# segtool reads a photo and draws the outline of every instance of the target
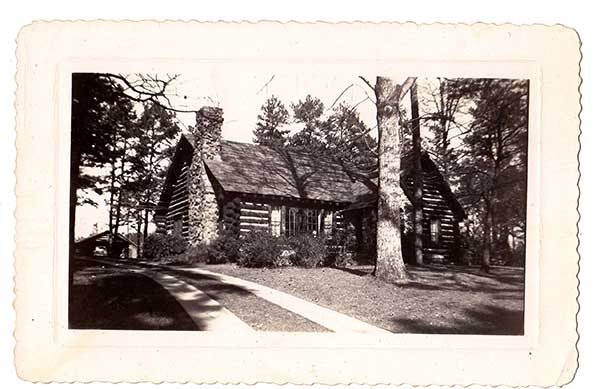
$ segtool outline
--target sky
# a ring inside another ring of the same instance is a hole
[[[182,74],[174,86],[178,93],[172,104],[191,109],[197,109],[205,105],[217,105],[224,110],[224,121],[222,129],[222,138],[250,143],[257,119],[261,107],[270,96],[275,95],[288,106],[303,99],[309,94],[322,100],[326,108],[325,116],[333,108],[332,104],[339,98],[338,103],[344,101],[351,105],[359,104],[357,109],[362,119],[370,128],[376,125],[374,98],[374,94],[366,84],[355,75],[333,73],[326,75],[308,68],[301,72],[278,71],[262,68],[256,69],[245,69],[228,72],[222,70],[212,74],[188,75]],[[195,123],[195,113],[177,113],[178,118],[187,126]]]
[[[374,86],[376,73],[371,69],[355,65],[349,66],[345,64],[319,64],[315,65],[279,63],[267,66],[263,63],[250,63],[241,68],[239,64],[224,63],[216,64],[199,63],[197,67],[186,65],[183,72],[173,71],[158,74],[159,78],[177,74],[177,78],[167,92],[173,107],[182,110],[197,110],[203,106],[218,106],[224,110],[224,121],[221,135],[225,139],[251,143],[253,138],[253,132],[261,107],[270,96],[275,95],[288,107],[309,95],[320,98],[325,107],[324,117],[328,116],[335,105],[344,102],[352,106],[357,105],[356,109],[362,119],[368,127],[373,128],[372,135],[376,136],[376,113],[374,93],[366,83],[360,79],[359,75],[364,77]],[[105,203],[106,197],[90,193],[89,197],[99,203],[98,207],[87,205],[78,207],[76,215],[76,237],[85,237],[108,228],[108,209]],[[177,112],[177,120],[183,129],[195,125],[195,112],[183,113]],[[407,95],[402,102],[409,113],[409,99]],[[400,84],[405,78],[401,74],[393,78]],[[292,123],[292,132],[296,129]]]

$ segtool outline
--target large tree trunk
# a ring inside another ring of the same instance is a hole
[[[400,117],[399,102],[414,82],[414,78],[407,79],[401,87],[388,78],[377,77],[375,88],[377,111],[377,120],[379,135],[379,191],[377,233],[377,254],[376,277],[391,282],[403,281],[407,279],[407,274],[402,255],[401,239],[402,223],[401,207],[402,203],[402,190],[400,184],[400,170],[401,152],[399,132],[400,128]]]
[[[143,258],[144,254],[144,249],[143,247],[144,243],[141,239],[141,214],[139,208],[136,213],[137,224],[136,229],[136,233],[138,252],[137,250],[138,258]]]
[[[115,189],[116,175],[115,171],[116,169],[114,159],[111,163],[111,170],[110,187],[109,210],[109,215],[108,226],[109,234],[113,234],[113,223],[114,201],[114,195]]]
[[[412,132],[413,152],[414,164],[413,168],[414,176],[414,204],[413,202],[414,238],[415,262],[419,265],[423,265],[423,175],[421,159],[421,141],[419,116],[417,84],[414,83],[410,90],[412,125]]]
[[[71,289],[73,284],[73,280],[75,257],[75,227],[76,217],[77,195],[77,190],[79,183],[79,169],[81,162],[81,152],[72,144],[71,156],[70,177],[70,188],[69,219],[69,267],[68,271],[69,291],[69,298],[72,296]]]
[[[144,223],[143,236],[143,240],[144,242],[147,238],[148,236],[148,232],[149,214],[148,203],[145,204],[144,215]]]
[[[483,253],[482,257],[481,270],[486,273],[489,273],[491,268],[491,245],[492,241],[491,236],[491,229],[493,221],[492,222],[491,201],[489,198],[484,198],[485,206],[485,210],[483,228],[484,237],[483,242]]]

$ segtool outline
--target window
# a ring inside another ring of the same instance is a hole
[[[313,209],[287,208],[285,218],[285,230],[287,236],[292,236],[304,233],[312,233],[316,235],[318,234],[319,222],[318,223],[319,215],[319,210]]]
[[[174,221],[173,226],[173,235],[178,237],[182,237],[183,235],[183,221],[182,219],[178,219]]]
[[[431,219],[430,222],[430,234],[431,242],[434,244],[439,244],[440,240],[441,228],[441,223],[439,219]]]

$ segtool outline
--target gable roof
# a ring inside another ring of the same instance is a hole
[[[205,161],[206,166],[225,191],[270,196],[280,196],[297,199],[306,199],[341,203],[345,202],[349,203],[354,201],[357,195],[371,192],[368,187],[359,182],[340,164],[315,155],[258,145],[223,140],[221,144],[220,160]]]
[[[88,241],[95,240],[99,240],[105,237],[108,239],[109,232],[110,231],[106,230],[99,233],[83,238],[80,239],[75,242],[75,244],[79,244],[84,243]],[[129,244],[137,247],[137,244],[127,237],[121,234],[122,233],[117,233],[113,238],[121,240]]]
[[[220,160],[205,160],[205,166],[225,192],[304,199],[351,204],[357,202],[361,204],[376,204],[377,174],[369,176],[363,173],[350,170],[341,163],[308,153],[297,152],[260,145],[221,140]],[[184,133],[179,142],[172,163],[168,171],[159,206],[159,213],[168,203],[179,166],[183,163],[190,163],[193,152],[193,141]],[[451,190],[425,151],[422,156],[423,167],[438,175],[441,183],[440,190],[458,216],[464,217],[464,212]],[[414,159],[411,154],[402,159],[401,185],[408,198],[412,201],[412,189],[406,182],[412,174]]]

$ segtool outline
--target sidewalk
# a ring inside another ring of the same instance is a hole
[[[340,333],[388,333],[390,332],[349,316],[268,287],[238,278],[194,267],[187,267],[156,265],[150,263],[123,261],[111,261],[99,259],[93,261],[123,268],[128,268],[133,272],[145,275],[159,284],[175,298],[201,330],[214,331],[222,331],[249,332],[254,331],[251,327],[230,311],[219,302],[213,299],[200,289],[167,272],[180,272],[210,277],[226,286],[234,286],[293,313],[303,317],[333,332]]]
[[[242,279],[192,267],[185,268],[181,267],[173,268],[175,267],[164,267],[215,278],[224,284],[233,285],[248,291],[261,298],[306,318],[334,332],[341,333],[389,333],[389,331],[371,325],[364,322],[348,316],[277,290]]]

